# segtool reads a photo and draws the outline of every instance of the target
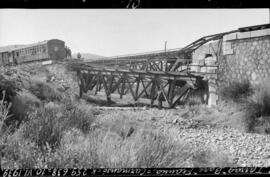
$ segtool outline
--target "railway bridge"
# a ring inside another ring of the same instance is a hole
[[[111,94],[118,93],[122,99],[125,94],[130,94],[135,101],[141,98],[146,98],[150,100],[150,106],[157,104],[160,108],[165,101],[167,107],[172,108],[178,104],[185,101],[191,90],[196,90],[205,87],[204,77],[207,76],[216,75],[217,64],[207,65],[207,72],[201,72],[191,69],[194,67],[199,66],[193,63],[192,52],[204,44],[215,40],[219,40],[218,50],[221,51],[222,41],[223,36],[230,33],[237,32],[238,30],[222,33],[203,37],[180,49],[173,49],[165,51],[158,51],[121,56],[102,58],[89,62],[70,61],[69,66],[76,71],[79,79],[80,95],[91,90],[96,94],[101,91],[105,92],[108,101],[111,101]],[[217,58],[221,55],[218,51]]]

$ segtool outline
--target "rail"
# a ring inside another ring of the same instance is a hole
[[[91,63],[108,61],[111,60],[119,60],[123,59],[141,57],[145,56],[158,55],[168,55],[177,52],[179,53],[189,51],[193,51],[197,49],[197,48],[210,41],[219,39],[225,35],[236,32],[238,32],[241,30],[237,29],[239,30],[234,30],[227,32],[219,33],[202,37],[199,39],[182,48],[177,48],[165,50],[161,50],[146,52],[130,54],[113,56],[109,57],[101,57],[91,61]],[[89,59],[91,59],[90,57]]]

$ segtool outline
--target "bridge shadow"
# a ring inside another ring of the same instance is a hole
[[[150,100],[142,100],[135,102],[131,99],[133,98],[128,98],[120,99],[119,97],[117,98],[116,96],[112,96],[112,100],[108,102],[105,98],[107,98],[103,96],[105,95],[89,95],[83,94],[82,99],[83,99],[88,103],[98,106],[102,106],[119,107],[150,107],[150,104],[146,102]],[[152,108],[156,108],[158,107],[157,105],[153,105]]]

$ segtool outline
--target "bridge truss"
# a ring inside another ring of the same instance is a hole
[[[203,88],[204,83],[203,79],[205,75],[210,75],[216,73],[207,73],[193,72],[190,70],[192,61],[192,52],[202,45],[213,40],[220,40],[225,35],[237,31],[229,31],[231,32],[222,33],[203,37],[196,41],[181,49],[176,49],[165,51],[161,51],[121,56],[106,58],[102,58],[89,62],[70,62],[69,65],[72,69],[76,71],[79,79],[80,97],[81,97],[83,93],[87,93],[90,89],[95,94],[102,91],[106,93],[107,101],[111,101],[111,94],[118,93],[122,99],[125,94],[130,94],[135,101],[141,98],[146,98],[150,100],[150,105],[154,106],[156,101],[160,108],[164,102],[170,108],[174,107],[179,103],[184,102],[191,90]],[[217,67],[216,65],[207,67]]]

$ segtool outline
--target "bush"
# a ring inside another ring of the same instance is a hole
[[[252,95],[253,91],[253,90],[249,81],[247,80],[243,80],[239,82],[235,81],[229,83],[229,85],[222,88],[221,87],[220,93],[223,98],[227,100],[232,100],[236,102],[240,102],[244,100],[249,96]]]
[[[136,154],[137,156],[137,167],[144,168],[170,168],[183,167],[183,166],[187,161],[190,156],[190,147],[183,141],[179,141],[177,142],[172,139],[172,137],[169,137],[162,133],[152,132],[147,133],[143,132],[142,139],[138,138],[142,143],[141,147],[138,150]]]
[[[29,168],[33,168],[37,162],[37,155],[39,151],[36,145],[30,141],[22,137],[22,133],[20,129],[14,133],[15,134],[9,135],[6,139],[6,141],[1,149],[2,157],[3,155],[2,161],[4,162],[3,167],[12,169],[17,168],[23,168],[21,169]]]
[[[7,128],[8,128],[6,124],[6,120],[10,117],[9,112],[11,106],[10,102],[9,105],[5,100],[4,102],[5,98],[5,91],[2,92],[3,97],[0,100],[0,142],[2,142],[2,138],[4,138],[7,133]]]
[[[132,120],[133,117],[129,117],[123,114],[119,114],[118,113],[117,118],[118,119],[110,120],[105,124],[109,124],[109,128],[111,132],[113,132],[117,134],[122,138],[125,139],[125,138],[130,136],[135,132],[137,131],[138,127],[138,125],[135,120]]]
[[[53,101],[59,101],[63,98],[62,97],[61,93],[54,88],[53,87],[51,84],[39,81],[33,81],[30,86],[29,90],[40,99],[42,100]]]
[[[207,147],[201,144],[199,148],[195,149],[195,150],[192,156],[192,166],[195,167],[234,167],[235,165],[232,158],[229,153],[224,152],[220,149],[216,148],[213,144],[210,149],[208,145]]]
[[[192,95],[188,97],[186,101],[186,104],[190,106],[200,105],[203,104],[202,98],[198,95]]]
[[[94,113],[91,107],[88,106],[90,105],[76,104],[72,103],[74,102],[68,102],[64,105],[63,110],[63,116],[65,117],[66,127],[72,127],[76,128],[80,130],[84,133],[87,133],[90,129],[92,123],[94,122],[95,118]]]
[[[65,130],[64,124],[64,120],[60,112],[57,110],[42,108],[36,111],[31,113],[29,116],[29,121],[26,122],[22,125],[23,133],[24,138],[29,139],[34,142],[41,148],[45,147],[47,143],[48,143],[50,147],[54,148],[58,146],[62,137],[63,133],[64,128]]]
[[[97,168],[98,166],[97,147],[97,142],[96,140],[99,136],[99,134],[94,133],[90,134],[93,136],[84,136],[84,134],[80,131],[74,128],[65,132],[60,144],[59,148],[57,148],[54,152],[48,147],[46,152],[43,155],[43,160],[39,162],[37,166],[40,168]]]
[[[27,121],[27,119],[28,113],[42,106],[42,104],[40,100],[34,95],[25,90],[21,92],[16,96],[14,97],[11,112],[12,110],[13,115],[14,116],[10,118],[8,122],[10,122],[7,124],[11,124],[16,125],[14,124],[21,125],[19,124],[23,121]]]
[[[269,79],[268,81],[266,80],[260,84],[259,83],[255,89],[254,93],[248,100],[248,102],[246,112],[246,119],[245,119],[247,131],[249,132],[253,132],[255,131],[255,127],[259,125],[260,124],[269,124],[270,122],[270,88]],[[265,129],[265,133],[269,133],[270,127],[266,127]]]
[[[185,144],[182,140],[177,141],[172,139],[172,136],[169,135],[169,131],[165,130],[164,133],[152,129],[151,125],[146,123],[139,123],[134,121],[135,117],[131,116],[127,117],[122,114],[112,114],[112,117],[108,117],[109,120],[106,120],[105,124],[109,124],[109,128],[103,133],[101,143],[98,144],[98,154],[100,167],[107,168],[130,168],[153,167],[179,167],[185,163],[187,157],[190,153],[189,146]]]
[[[25,138],[29,138],[34,142],[40,147],[43,148],[47,143],[53,149],[59,146],[64,131],[70,128],[76,128],[80,130],[84,133],[87,133],[90,129],[91,125],[94,121],[94,117],[90,108],[85,107],[81,105],[75,105],[71,103],[64,105],[58,106],[53,103],[48,103],[44,108],[40,108],[33,112],[28,116],[29,121],[25,122],[23,126],[24,131],[23,132]]]
[[[180,138],[172,139],[175,132],[165,129],[164,132],[156,131],[145,127],[138,131],[134,135],[124,138],[118,134],[107,129],[97,129],[86,134],[75,128],[70,128],[63,131],[61,139],[57,148],[53,149],[46,142],[42,151],[28,138],[23,137],[23,128],[8,139],[8,144],[4,151],[6,164],[5,167],[18,168],[18,167],[33,168],[140,168],[147,167],[151,168],[170,167],[229,167],[233,166],[227,154],[207,148],[201,149],[201,145],[193,154],[191,147]]]
[[[0,73],[0,98],[3,98],[3,91],[5,91],[5,101],[9,102],[10,103],[11,103],[13,98],[17,95],[17,92],[21,90],[18,86],[17,86],[15,81],[5,79]]]

